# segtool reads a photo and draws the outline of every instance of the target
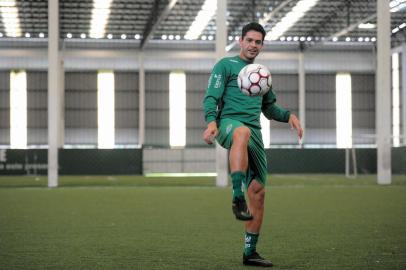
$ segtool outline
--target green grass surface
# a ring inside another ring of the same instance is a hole
[[[230,188],[216,188],[214,178],[181,178],[95,177],[60,177],[60,188],[46,189],[46,178],[24,177],[0,177],[0,269],[229,269],[248,269],[241,265],[243,242],[243,223],[235,221],[231,213]],[[373,176],[363,176],[357,179],[348,179],[334,175],[276,175],[271,178],[272,184],[267,186],[266,213],[257,250],[264,256],[273,260],[277,269],[406,269],[406,176],[396,176],[391,186],[377,186]]]

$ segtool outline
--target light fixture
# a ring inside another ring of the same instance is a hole
[[[167,39],[167,35],[163,34],[161,37],[162,40],[166,40]]]
[[[19,16],[18,11],[15,0],[8,0],[6,1],[0,1],[0,11],[5,32],[6,36],[11,37],[21,37],[22,33],[21,30]]]
[[[140,35],[139,34],[135,34],[134,37],[137,41],[138,40],[140,39]]]
[[[272,30],[268,32],[265,38],[267,40],[276,40],[295,24],[298,20],[304,16],[306,12],[312,8],[319,1],[317,0],[300,0],[292,9],[289,13],[287,13],[273,28],[272,26]]]
[[[228,36],[228,40],[231,41],[233,40],[233,37],[232,36]]]
[[[206,40],[207,38],[207,36],[203,35],[201,37],[202,40]]]
[[[392,33],[394,34],[398,32],[402,29],[406,27],[406,23],[403,23],[401,24],[393,29],[392,28]]]
[[[174,36],[173,35],[169,35],[168,38],[169,40],[173,40],[174,38]]]
[[[339,41],[338,40],[338,37],[333,37],[332,41],[335,42]]]
[[[83,39],[87,38],[86,37],[86,34],[82,33],[81,33],[80,37]]]
[[[358,42],[363,42],[364,41],[363,37],[359,37],[358,40]]]
[[[180,38],[180,35],[176,35],[175,38],[176,40],[180,40],[181,36]]]
[[[89,37],[94,38],[100,38],[104,37],[105,33],[105,30],[108,19],[110,12],[110,8],[112,0],[93,0],[93,5],[91,21],[90,26]]]
[[[66,37],[69,39],[72,38],[72,34],[71,33],[67,33]]]
[[[113,37],[113,35],[112,34],[108,34],[107,37],[108,39],[112,39]]]
[[[208,38],[208,40],[212,41],[214,38],[212,35],[209,35]]]
[[[358,28],[363,29],[372,29],[376,28],[376,25],[371,23],[362,23],[358,25]]]
[[[345,40],[347,42],[351,41],[351,38],[350,37],[346,37]]]
[[[310,41],[308,42],[312,41],[312,37],[308,36],[310,37],[307,37],[307,41]]]
[[[39,33],[39,37],[42,38],[44,38],[45,37],[44,33],[40,32],[42,33]]]
[[[0,37],[3,37],[3,33],[0,32]]]
[[[31,36],[30,33],[25,33],[25,37],[28,38],[32,37]]]
[[[124,39],[122,40],[126,39],[127,35],[126,37],[126,34],[122,34],[121,37],[121,39]]]
[[[217,0],[205,0],[205,1],[197,15],[195,19],[189,28],[185,36],[185,39],[192,40],[194,40],[198,38],[212,18],[215,14],[217,9]]]

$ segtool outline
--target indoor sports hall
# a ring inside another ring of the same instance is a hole
[[[268,119],[258,110],[266,169],[264,215],[257,247],[262,256],[272,260],[274,269],[374,269],[405,270],[406,263],[406,0],[10,0],[0,0],[0,270],[33,269],[136,269],[155,270],[202,269],[219,270],[256,269],[243,263],[245,224],[235,218],[232,211],[233,182],[230,152],[212,138],[213,145],[205,142],[204,133],[208,126],[205,104],[209,84],[233,83],[236,93],[249,103],[274,93],[277,105],[296,115],[304,132],[301,139],[289,123]],[[237,85],[245,80],[239,72],[224,78],[211,71],[223,57],[241,57],[245,46],[242,28],[250,22],[260,23],[266,32],[262,43],[248,53],[259,53],[254,62],[266,67],[270,71],[268,94],[249,97]],[[215,108],[217,125],[221,119],[223,94]]]

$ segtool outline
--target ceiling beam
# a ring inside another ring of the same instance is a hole
[[[143,49],[153,35],[155,31],[158,27],[162,21],[166,19],[172,9],[175,5],[177,1],[178,0],[170,0],[168,4],[163,11],[159,17],[157,19],[159,4],[160,0],[155,0],[151,15],[146,27],[145,27],[143,35],[143,38],[140,43],[140,49]]]
[[[378,16],[375,14],[373,14],[369,16],[353,24],[352,24],[345,28],[329,36],[328,39],[329,40],[333,39],[335,37],[339,37],[345,35],[350,32],[357,28],[359,24],[365,23],[369,21],[373,20]]]
[[[269,13],[261,19],[259,21],[260,24],[265,25],[283,8],[292,2],[294,0],[286,0],[284,1]]]
[[[327,16],[314,27],[309,31],[306,34],[306,36],[314,37],[322,34],[323,31],[326,31],[326,28],[334,24],[333,22],[338,18],[344,16],[344,11],[347,10],[347,23],[346,27],[350,25],[348,19],[349,14],[348,13],[348,5],[349,1],[342,3],[338,5],[327,14]]]

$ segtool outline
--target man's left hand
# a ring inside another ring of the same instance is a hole
[[[302,139],[303,134],[303,130],[300,123],[299,119],[293,114],[291,114],[289,118],[288,124],[289,123],[292,129],[296,129],[299,139]]]

